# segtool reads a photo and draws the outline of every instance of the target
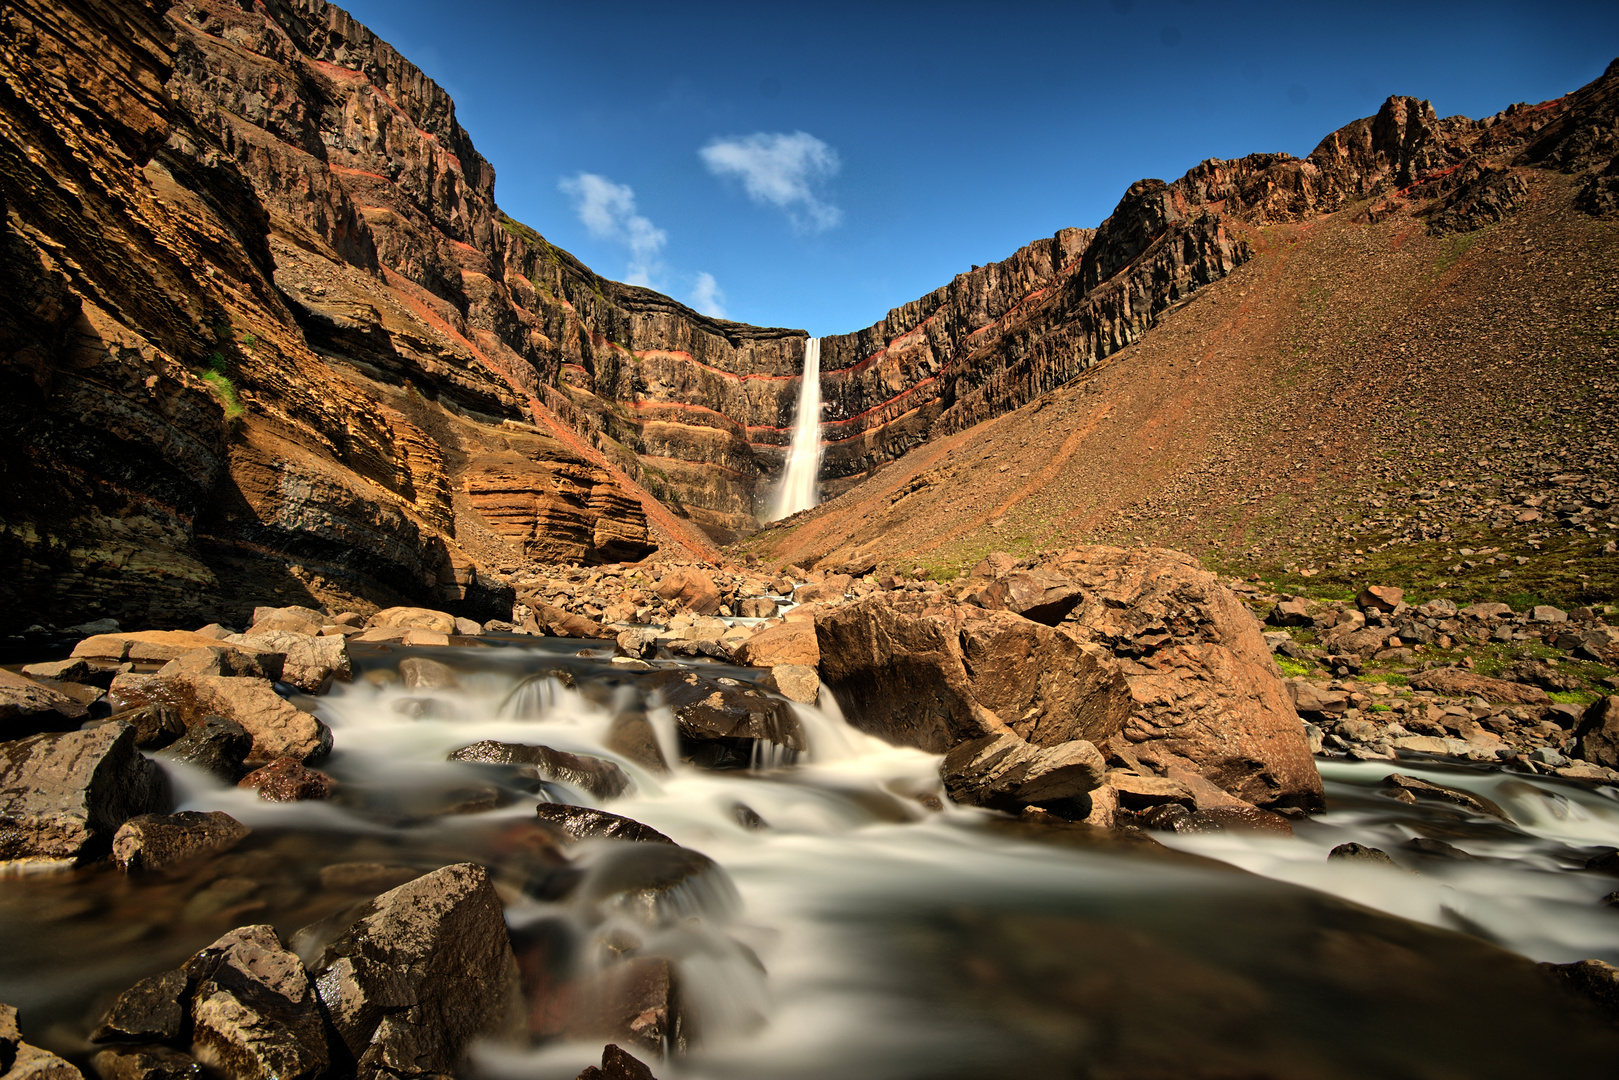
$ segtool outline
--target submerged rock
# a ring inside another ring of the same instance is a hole
[[[1336,845],[1328,854],[1329,861],[1356,861],[1398,867],[1393,859],[1383,850],[1353,842]]]
[[[168,1046],[156,1045],[109,1048],[98,1052],[91,1059],[92,1067],[101,1080],[205,1080],[207,1074],[200,1062],[191,1056]]]
[[[553,803],[541,803],[536,809],[539,820],[556,831],[567,843],[591,839],[608,839],[669,844],[673,845],[674,841],[646,825],[629,818],[589,808]]]
[[[322,1003],[358,1077],[385,1079],[457,1075],[460,1057],[474,1037],[511,1037],[521,1023],[517,969],[499,900],[486,870],[464,862],[442,868],[383,893],[365,907],[351,927],[323,950],[311,969]]]
[[[1558,983],[1582,998],[1592,1006],[1614,1027],[1619,1027],[1619,968],[1602,961],[1591,959],[1566,964],[1542,963],[1539,968]]]
[[[124,822],[115,835],[112,850],[114,860],[124,872],[159,870],[200,856],[221,853],[233,847],[248,835],[250,830],[228,814],[221,812],[182,811],[171,815],[146,814]]]
[[[125,723],[104,724],[86,731],[38,735],[0,745],[0,860],[82,861],[106,853],[119,826],[136,815],[167,812],[171,798],[169,786],[160,769],[137,750],[134,729]]]

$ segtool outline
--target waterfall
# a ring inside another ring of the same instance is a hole
[[[769,511],[768,520],[779,520],[799,511],[813,507],[818,503],[818,476],[822,454],[820,435],[821,398],[819,373],[820,363],[820,340],[812,337],[806,339],[803,372],[792,439],[781,483]]]

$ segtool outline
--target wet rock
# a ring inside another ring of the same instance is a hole
[[[607,1044],[603,1050],[601,1067],[589,1066],[579,1076],[576,1080],[656,1080],[648,1066],[614,1044]]]
[[[345,637],[341,635],[321,636],[284,630],[262,630],[255,628],[246,635],[227,639],[233,643],[271,650],[283,656],[280,680],[311,694],[324,693],[333,680],[347,681],[352,678],[352,666]]]
[[[674,712],[682,755],[700,767],[721,769],[747,768],[753,760],[757,743],[764,743],[796,754],[806,748],[800,723],[789,705],[751,686],[728,679],[707,677],[694,671],[674,669],[650,675],[643,684]]]
[[[439,661],[424,657],[409,657],[400,662],[398,669],[402,684],[410,689],[451,689],[459,687],[460,683],[458,675],[452,667]]]
[[[1475,861],[1477,857],[1447,842],[1427,837],[1416,837],[1401,845],[1401,850],[1411,854],[1434,859],[1441,859],[1451,861]]]
[[[1599,699],[1587,708],[1574,729],[1572,755],[1592,764],[1608,768],[1619,768],[1619,697],[1610,695]]]
[[[0,736],[10,739],[50,730],[65,730],[75,726],[85,717],[87,710],[85,705],[68,694],[0,667]]]
[[[257,653],[221,646],[193,649],[167,662],[157,673],[163,677],[194,677],[205,676],[244,677],[276,679],[280,677],[283,657],[276,653]]]
[[[536,1036],[564,1036],[575,1039],[596,1038],[620,1039],[651,1054],[662,1055],[666,1046],[674,1053],[684,1052],[688,1043],[687,1025],[680,1008],[678,987],[673,966],[664,958],[644,957],[630,959],[576,980],[564,993],[536,1002],[531,1013],[531,1029]]]
[[[325,774],[307,767],[295,758],[287,757],[277,759],[249,773],[238,782],[237,787],[255,790],[262,801],[285,802],[329,799],[336,790],[336,782]]]
[[[362,1079],[458,1075],[461,1056],[474,1037],[504,1038],[514,1034],[521,1017],[516,965],[499,901],[487,871],[473,863],[451,865],[394,888],[371,901],[348,930],[325,948],[310,971],[331,1023]]]
[[[302,963],[295,954],[283,948],[272,926],[256,925],[234,929],[191,958],[183,968],[194,987],[191,1000],[192,1055],[206,1066],[230,1077],[255,1080],[314,1080],[332,1064],[320,1004]]]
[[[1400,774],[1390,774],[1383,779],[1385,787],[1409,793],[1416,798],[1449,803],[1481,816],[1492,817],[1509,824],[1513,821],[1500,806],[1487,798],[1462,790],[1432,783],[1421,779]]]
[[[253,737],[238,722],[217,716],[206,716],[184,733],[184,737],[169,746],[160,757],[202,769],[234,785],[242,774],[243,763],[253,746]]]
[[[324,756],[331,750],[331,732],[322,721],[298,709],[276,693],[269,680],[247,677],[191,676],[173,677],[125,675],[114,680],[110,696],[130,706],[167,705],[178,708],[189,728],[207,716],[220,716],[236,722],[252,736],[254,742],[245,762],[249,765],[260,765],[285,756],[308,762]]]
[[[155,750],[170,746],[187,734],[187,729],[178,709],[167,705],[151,705],[138,708],[125,710],[108,717],[107,722],[124,722],[135,729],[137,745],[144,750]]]
[[[221,853],[233,847],[248,835],[250,830],[228,814],[221,812],[181,811],[170,815],[148,814],[132,818],[119,828],[113,839],[112,855],[119,868],[127,873],[162,869],[201,856]]]
[[[83,1074],[69,1062],[48,1051],[24,1042],[18,1042],[10,1069],[4,1073],[5,1080],[83,1080]]]
[[[762,830],[769,827],[768,823],[755,811],[744,803],[738,802],[732,806],[732,815],[739,825],[750,831]]]
[[[371,617],[367,625],[373,627],[421,630],[448,635],[456,633],[455,617],[441,611],[416,607],[392,607],[380,611]]]
[[[607,839],[674,844],[672,840],[648,826],[629,818],[589,808],[555,803],[542,803],[535,807],[539,821],[568,843],[592,839]]]
[[[604,740],[604,746],[610,751],[655,773],[666,773],[669,767],[660,748],[653,728],[645,713],[638,710],[630,710],[614,716]]]
[[[1036,568],[1028,571],[1008,574],[997,579],[973,597],[974,602],[985,609],[1009,611],[1033,621],[1052,626],[1060,622],[1082,599],[1083,591],[1077,584],[1058,574]]]
[[[952,748],[941,765],[941,776],[951,799],[961,804],[984,806],[1016,813],[1028,805],[1056,804],[1081,799],[1100,784],[1107,767],[1094,745],[1078,739],[1050,747],[1036,747],[1014,734],[1008,733],[965,741]]]
[[[1338,845],[1329,852],[1328,859],[1334,861],[1348,861],[1365,862],[1390,866],[1397,866],[1392,858],[1383,850],[1353,842]]]
[[[722,603],[721,595],[712,578],[702,571],[694,568],[680,568],[667,574],[654,585],[653,592],[659,597],[701,614],[715,614]]]
[[[1487,702],[1523,705],[1545,705],[1550,703],[1550,697],[1542,690],[1475,674],[1462,668],[1448,667],[1421,672],[1410,677],[1410,684],[1413,688],[1430,690],[1447,696],[1458,697],[1478,696]]]
[[[191,1056],[171,1047],[159,1045],[108,1048],[97,1053],[91,1059],[92,1070],[103,1080],[205,1080],[206,1073],[201,1063]]]
[[[42,734],[0,745],[0,860],[48,860],[83,861],[97,857],[109,849],[115,831],[126,821],[140,814],[163,813],[170,809],[170,788],[160,769],[137,750],[133,728],[118,722],[79,732]]]
[[[815,624],[806,622],[790,622],[758,630],[735,651],[736,662],[746,666],[769,667],[783,665],[818,666],[821,656]]]
[[[1188,823],[1194,831],[1208,832],[1213,831],[1260,833],[1293,837],[1294,831],[1290,822],[1279,814],[1252,806],[1218,806],[1198,809],[1190,814]]]
[[[189,998],[189,980],[184,970],[176,969],[142,979],[118,997],[91,1035],[91,1042],[171,1042],[179,1040],[185,1032]]]
[[[783,664],[774,666],[764,681],[765,686],[778,692],[790,700],[806,704],[813,704],[818,697],[820,686],[819,675],[813,666]]]
[[[1619,1027],[1619,968],[1600,960],[1585,960],[1567,964],[1541,963],[1539,968],[1561,985],[1578,995],[1599,1011],[1611,1026]]]
[[[620,846],[595,854],[573,898],[595,921],[609,916],[626,917],[648,927],[666,926],[692,917],[724,920],[740,906],[734,886],[713,860],[698,852],[674,844],[640,843]]]
[[[630,779],[618,765],[600,758],[573,754],[555,750],[549,747],[499,742],[486,740],[452,751],[448,760],[503,765],[519,765],[532,767],[541,779],[572,786],[602,799],[617,798],[631,787]]]

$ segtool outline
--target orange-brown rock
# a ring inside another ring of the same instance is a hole
[[[657,582],[653,590],[661,598],[678,602],[693,611],[703,614],[712,614],[717,612],[722,602],[721,595],[711,576],[698,568],[688,567],[671,571]]]
[[[761,667],[773,667],[779,665],[799,665],[813,667],[819,664],[821,658],[816,629],[812,621],[784,623],[759,629],[736,650],[737,663]]]
[[[1551,700],[1547,692],[1536,687],[1480,675],[1462,668],[1449,667],[1432,669],[1411,676],[1410,685],[1418,689],[1426,689],[1450,696],[1465,697],[1477,696],[1494,703],[1526,705],[1547,705]]]

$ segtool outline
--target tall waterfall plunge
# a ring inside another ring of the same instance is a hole
[[[812,337],[806,340],[802,380],[795,419],[793,435],[781,483],[770,508],[768,520],[778,520],[818,504],[818,476],[822,455],[820,428],[821,401],[819,371],[820,363],[820,340]]]

